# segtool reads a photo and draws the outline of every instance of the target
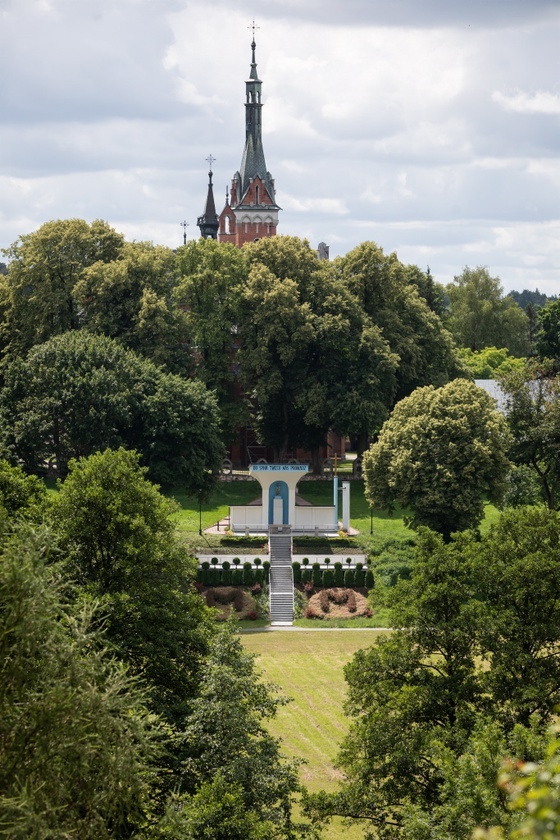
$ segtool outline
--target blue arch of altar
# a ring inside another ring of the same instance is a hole
[[[269,486],[268,524],[289,524],[289,491],[288,484],[282,480],[277,480]]]

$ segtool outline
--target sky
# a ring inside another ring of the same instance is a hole
[[[240,165],[245,135],[244,100],[251,56],[251,22],[255,19],[258,72],[263,84],[263,139],[267,165],[275,181],[281,211],[278,232],[329,244],[331,257],[343,255],[366,239],[431,273],[438,282],[448,283],[466,267],[485,265],[507,290],[538,289],[549,294],[560,294],[560,0],[258,0],[102,0],[0,0],[0,249],[53,218],[105,219],[128,238],[176,247],[182,243],[184,220],[189,240],[198,237],[196,218],[203,212],[207,189],[208,155],[212,154],[216,203],[219,213],[231,178]]]

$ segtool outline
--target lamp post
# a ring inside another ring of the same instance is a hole
[[[202,536],[202,496],[200,493],[199,498],[199,536]]]
[[[370,535],[373,535],[373,508],[374,507],[370,506]]]

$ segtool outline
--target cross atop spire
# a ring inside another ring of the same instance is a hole
[[[213,163],[216,161],[216,157],[215,159],[211,153],[206,159],[209,165],[210,171],[212,171],[212,167]]]
[[[246,28],[253,30],[252,31],[253,37],[253,43],[255,40],[255,31],[260,29],[260,27],[256,24],[254,19],[253,18],[252,24]]]

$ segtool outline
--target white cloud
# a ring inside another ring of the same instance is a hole
[[[340,215],[344,215],[349,212],[344,200],[337,198],[304,198],[300,196],[294,196],[282,192],[278,194],[278,199],[284,210],[302,213],[316,212],[321,214]]]
[[[512,95],[505,94],[499,91],[494,91],[491,99],[507,111],[522,114],[537,114],[560,115],[560,95],[547,91],[539,91],[533,94],[520,91]]]
[[[275,179],[281,206],[280,231],[331,243],[331,255],[345,253],[367,236],[410,263],[429,264],[438,280],[449,280],[468,263],[485,263],[509,288],[536,285],[558,291],[560,276],[559,211],[560,157],[556,117],[560,111],[560,94],[550,81],[560,38],[560,9],[557,0],[472,0],[469,4],[436,0],[284,0],[262,0],[258,10],[257,59],[263,86],[263,129],[267,164]],[[192,239],[205,201],[208,153],[215,155],[216,204],[241,161],[244,138],[244,82],[249,72],[252,11],[243,0],[156,0],[0,0],[0,53],[11,78],[0,89],[0,247],[52,217],[105,218],[132,238],[180,244],[184,218]]]

